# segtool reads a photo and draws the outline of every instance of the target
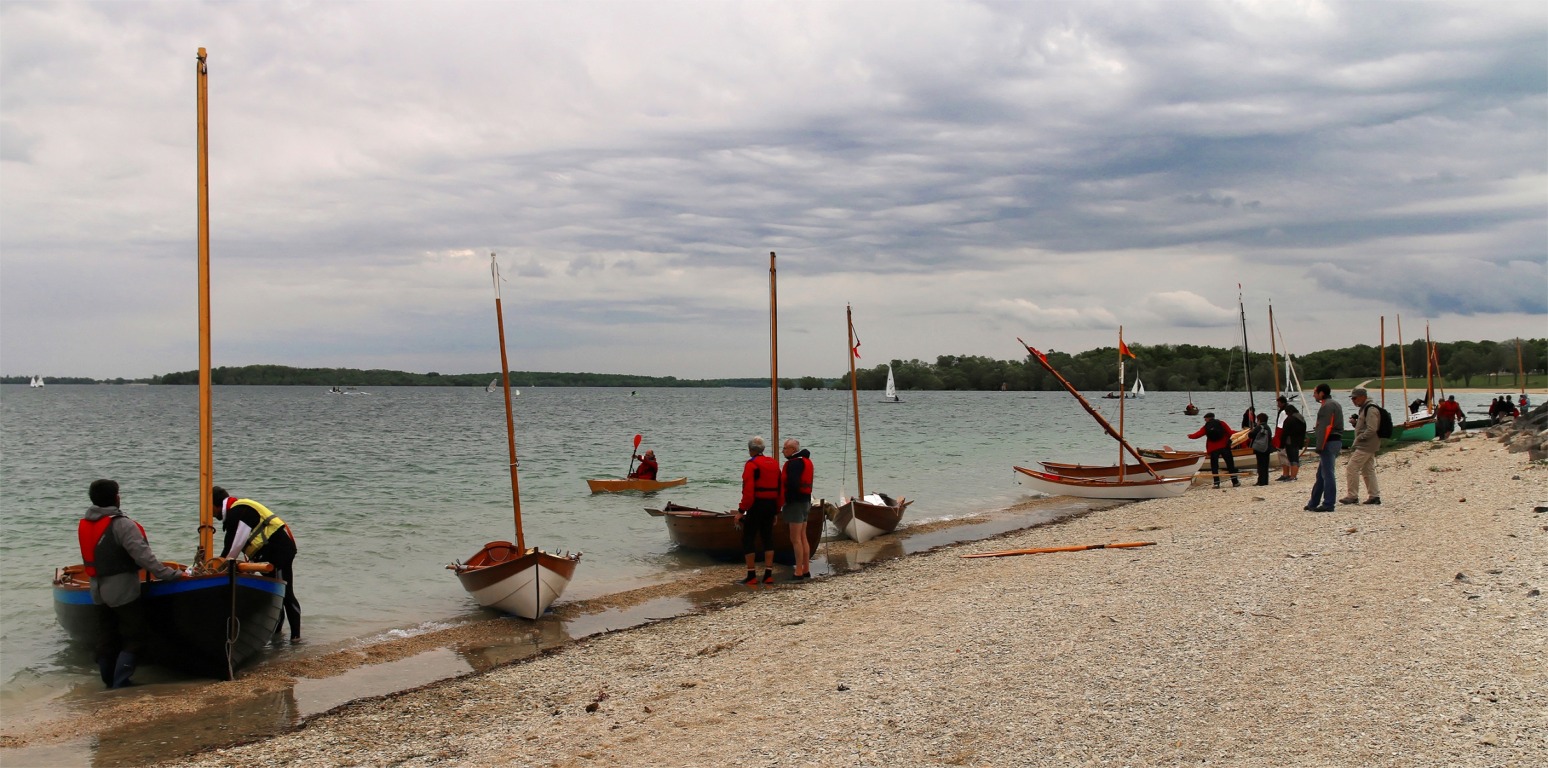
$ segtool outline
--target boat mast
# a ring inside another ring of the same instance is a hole
[[[196,56],[197,170],[199,361],[199,427],[200,479],[198,503],[199,515],[199,543],[195,559],[201,563],[214,555],[212,494],[213,482],[211,362],[211,327],[209,221],[207,75],[206,48],[200,47]]]
[[[1438,351],[1436,345],[1431,341],[1430,326],[1427,321],[1426,327],[1427,377],[1426,407],[1430,414],[1434,415],[1435,388],[1439,375]]]
[[[1282,393],[1279,384],[1277,354],[1277,346],[1275,338],[1275,326],[1273,316],[1272,305],[1271,300],[1268,304],[1268,312],[1269,332],[1271,344],[1271,378],[1274,383],[1275,389],[1276,403]]]
[[[858,411],[858,400],[855,363],[856,351],[855,337],[852,318],[852,308],[846,303],[846,318],[848,322],[848,353],[851,379],[852,403],[855,432],[855,444],[858,493],[856,498],[863,500],[865,496],[864,492],[860,427],[860,421]]]
[[[1385,335],[1385,317],[1381,315],[1380,332],[1380,343],[1381,347],[1380,362],[1381,390],[1381,395],[1380,406],[1385,410],[1386,374]]]
[[[1127,397],[1124,384],[1125,370],[1123,355],[1124,344],[1123,339],[1123,328],[1120,324],[1118,336],[1119,340],[1117,351],[1119,375],[1118,391],[1120,404],[1119,422],[1118,431],[1120,444],[1118,451],[1118,482],[1123,482],[1125,478],[1124,444],[1122,439],[1125,423],[1125,404]]]
[[[1035,359],[1070,392],[1093,418],[1112,436],[1152,475],[1158,478],[1161,476],[1148,464],[1145,458],[1124,439],[1090,404],[1071,383],[1049,364],[1043,354],[1032,348],[1018,337],[1018,342],[1022,343],[1028,352]],[[1120,467],[1124,465],[1121,461]]]
[[[1400,366],[1403,383],[1403,402],[1405,410],[1404,413],[1408,413],[1407,408],[1408,402],[1408,379],[1406,371],[1406,358],[1403,344],[1401,328],[1401,316],[1399,312],[1396,317],[1399,350],[1400,354]]]
[[[503,312],[501,299],[500,280],[496,255],[491,252],[491,272],[495,293],[495,302],[501,357],[501,374],[504,393],[509,463],[514,520],[518,551],[523,555],[527,553],[522,526],[516,451],[514,439],[514,425],[509,376],[509,370],[503,326]]]
[[[778,463],[781,450],[779,439],[779,427],[778,410],[777,325],[776,253],[771,251],[769,263],[770,285],[770,345],[771,367],[771,398],[772,450],[776,463]]]
[[[1244,304],[1242,298],[1241,284],[1238,284],[1239,292],[1239,311],[1241,319],[1243,338],[1244,384],[1249,396],[1249,410],[1255,417],[1256,412],[1250,376],[1249,356]]]

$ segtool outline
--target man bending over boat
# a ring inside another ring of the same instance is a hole
[[[640,479],[653,480],[657,479],[658,469],[658,464],[653,450],[647,450],[642,456],[638,455],[633,457],[641,462],[636,469],[628,475],[629,479]]]
[[[805,529],[810,511],[814,470],[809,451],[801,448],[798,440],[791,438],[784,441],[782,452],[786,459],[782,470],[784,499],[781,508],[781,519],[787,525],[795,558],[792,578],[799,580],[810,578],[810,548]]]
[[[256,501],[231,497],[225,489],[216,485],[212,490],[215,520],[223,520],[225,557],[230,558],[242,554],[250,561],[271,563],[286,585],[283,603],[284,613],[273,630],[277,634],[288,618],[291,628],[290,639],[293,643],[301,641],[301,618],[299,604],[294,591],[293,564],[298,550],[290,528],[278,516]]]
[[[772,568],[774,552],[774,519],[779,515],[783,493],[780,468],[776,460],[764,454],[765,444],[762,436],[755,436],[747,443],[749,458],[745,463],[742,477],[743,493],[738,509],[738,518],[742,531],[742,544],[748,573],[741,583],[750,586],[758,583],[756,567],[757,544],[761,539],[765,568],[762,580],[766,585],[774,583]]]
[[[1210,461],[1210,470],[1213,480],[1213,487],[1218,489],[1220,485],[1219,465],[1223,462],[1233,487],[1240,487],[1240,481],[1236,474],[1236,468],[1232,451],[1231,438],[1234,433],[1225,423],[1217,419],[1212,411],[1204,415],[1204,424],[1199,430],[1189,435],[1189,439],[1206,438],[1206,448]]]
[[[148,640],[150,627],[141,600],[141,581],[138,570],[143,568],[158,580],[175,580],[186,574],[162,563],[150,549],[143,525],[121,513],[118,482],[100,478],[89,486],[89,494],[92,504],[78,524],[78,537],[83,560],[90,582],[90,594],[96,607],[99,626],[96,654],[102,681],[110,688],[121,688],[132,684],[131,677]]]

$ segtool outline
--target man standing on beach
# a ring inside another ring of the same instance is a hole
[[[1212,411],[1205,414],[1204,425],[1197,431],[1188,436],[1191,440],[1206,437],[1206,448],[1210,461],[1210,468],[1214,488],[1218,489],[1220,485],[1219,465],[1223,461],[1227,472],[1230,476],[1233,487],[1240,487],[1240,481],[1236,474],[1236,470],[1230,442],[1233,432],[1225,423],[1217,419]]]
[[[809,451],[801,448],[798,440],[791,438],[784,441],[782,452],[786,459],[782,471],[784,495],[781,514],[782,521],[789,526],[789,533],[795,557],[792,579],[801,580],[810,578],[810,560],[811,552],[806,533],[806,527],[811,507],[811,498],[814,470]]]
[[[273,632],[278,633],[288,618],[291,628],[290,639],[293,644],[301,641],[300,610],[294,589],[293,565],[298,550],[289,526],[269,509],[254,500],[233,498],[223,487],[215,486],[212,490],[215,520],[222,520],[225,534],[225,557],[231,558],[244,553],[250,561],[271,563],[286,585],[283,602],[284,612]]]
[[[1465,419],[1462,409],[1456,402],[1454,394],[1438,405],[1436,412],[1436,433],[1438,438],[1445,440]]]
[[[162,563],[149,548],[147,536],[139,523],[123,514],[120,508],[119,485],[115,480],[99,479],[90,485],[89,494],[92,504],[78,524],[79,545],[89,580],[91,597],[96,606],[99,627],[96,655],[102,681],[110,688],[121,688],[132,684],[131,678],[149,637],[150,627],[141,599],[142,584],[138,570],[143,568],[158,580],[176,580],[186,574]]]
[[[1304,509],[1308,511],[1325,512],[1334,512],[1337,495],[1335,465],[1336,458],[1342,449],[1342,407],[1331,398],[1331,388],[1324,382],[1315,388],[1314,397],[1320,404],[1314,429],[1316,450],[1318,455],[1318,468],[1310,500]]]
[[[749,439],[747,446],[749,457],[745,463],[742,478],[743,491],[737,517],[742,529],[742,544],[748,573],[741,584],[752,586],[758,583],[756,567],[757,544],[762,541],[765,569],[762,581],[766,584],[774,583],[772,568],[774,549],[773,533],[775,521],[780,512],[783,491],[779,464],[770,456],[764,455],[765,444],[761,435]]]
[[[1374,459],[1380,445],[1378,430],[1381,421],[1379,408],[1369,400],[1366,389],[1357,387],[1351,391],[1351,398],[1357,410],[1354,427],[1354,437],[1351,455],[1346,465],[1347,496],[1339,499],[1340,504],[1357,504],[1360,483],[1363,477],[1369,497],[1362,503],[1379,505],[1381,501],[1375,473]]]

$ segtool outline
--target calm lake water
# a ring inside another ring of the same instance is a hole
[[[298,538],[297,585],[309,641],[326,643],[444,622],[480,612],[444,565],[470,555],[487,540],[513,537],[502,397],[473,388],[378,388],[364,395],[338,396],[316,387],[215,387],[215,481],[238,495],[260,500],[291,524]],[[124,510],[144,525],[159,558],[192,561],[198,520],[197,387],[52,385],[40,390],[0,386],[0,592],[0,677],[0,703],[14,704],[94,676],[84,653],[70,648],[52,613],[50,582],[54,568],[80,561],[74,531],[91,481],[102,476],[120,481]],[[586,553],[564,600],[583,599],[664,580],[706,562],[671,546],[662,522],[642,510],[669,501],[716,509],[735,507],[748,436],[770,437],[768,391],[752,389],[522,388],[514,400],[524,527],[528,544]],[[1064,392],[904,392],[901,404],[881,403],[878,392],[862,393],[860,406],[867,489],[915,499],[904,525],[1003,508],[1029,496],[1010,467],[1047,459],[1112,463],[1117,444]],[[832,499],[855,488],[848,392],[791,390],[780,393],[781,436],[798,438],[814,454],[816,495]],[[1155,392],[1128,405],[1127,434],[1138,445],[1192,446],[1186,437],[1201,421],[1181,414],[1188,394]],[[659,457],[662,478],[688,476],[690,484],[653,495],[588,493],[585,478],[623,475],[636,432]],[[1234,422],[1247,403],[1242,393],[1192,393],[1193,402]],[[1117,400],[1092,400],[1116,424]],[[1273,400],[1259,392],[1260,408]]]

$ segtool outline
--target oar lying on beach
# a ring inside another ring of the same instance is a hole
[[[1025,549],[962,555],[963,558],[978,558],[1064,552],[1080,551],[1096,549],[1117,548],[1131,548],[1155,545],[1157,542],[1130,542],[1126,543],[1115,543],[1042,548]]]

